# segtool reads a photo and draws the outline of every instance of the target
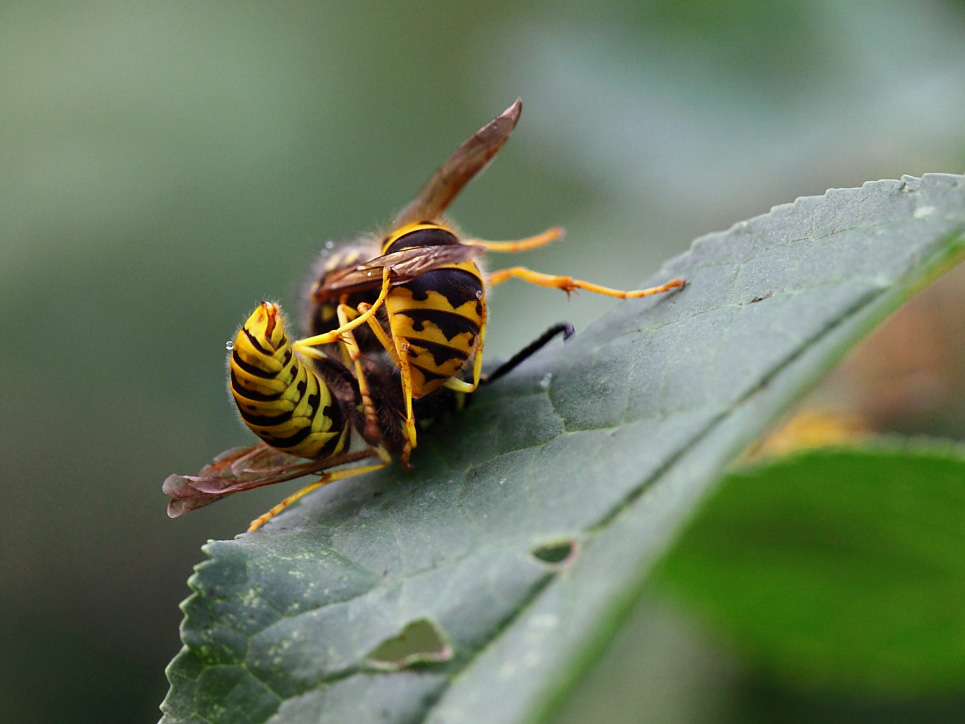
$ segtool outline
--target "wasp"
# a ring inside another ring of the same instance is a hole
[[[263,301],[239,330],[230,346],[229,389],[244,422],[262,441],[250,447],[226,451],[196,476],[171,475],[164,482],[162,490],[172,497],[168,507],[169,516],[174,517],[211,503],[229,494],[286,481],[310,474],[320,474],[319,479],[288,498],[252,523],[249,530],[254,530],[281,510],[323,484],[372,471],[390,463],[391,457],[383,445],[376,445],[357,452],[349,452],[351,429],[358,424],[354,401],[358,394],[353,375],[340,362],[318,355],[310,363],[294,353],[279,306]],[[334,470],[329,469],[373,457],[380,458],[377,463]]]
[[[460,403],[482,383],[500,378],[558,334],[571,334],[569,325],[556,325],[487,377],[481,373],[487,319],[486,290],[512,278],[571,293],[580,289],[619,298],[644,297],[683,286],[681,278],[645,290],[621,291],[563,276],[553,276],[516,266],[485,275],[477,260],[486,252],[516,252],[537,248],[563,237],[562,228],[553,228],[530,238],[501,242],[466,239],[442,215],[464,186],[488,165],[512,133],[522,109],[519,100],[462,144],[436,172],[411,203],[397,215],[387,235],[367,237],[323,262],[308,296],[308,338],[290,340],[278,305],[263,302],[236,334],[229,363],[231,393],[244,423],[262,439],[258,444],[224,453],[195,476],[170,475],[162,487],[172,498],[167,511],[172,518],[231,494],[312,474],[320,476],[251,523],[252,531],[289,505],[324,484],[380,469],[398,454],[406,468],[417,441],[416,422],[425,426],[443,410]],[[367,447],[351,452],[352,430],[359,432]]]
[[[485,252],[519,252],[543,246],[563,237],[563,229],[556,227],[522,240],[496,242],[463,237],[443,214],[465,185],[489,164],[511,135],[522,113],[520,99],[465,141],[437,170],[414,199],[395,218],[387,235],[364,238],[330,258],[323,258],[309,296],[307,327],[312,335],[294,343],[300,352],[331,343],[333,334],[352,332],[353,337],[345,349],[353,351],[345,364],[355,364],[358,382],[365,388],[365,372],[357,357],[382,350],[399,370],[404,409],[404,447],[400,458],[405,467],[417,443],[415,402],[443,387],[470,394],[480,384],[488,314],[486,290],[513,278],[568,293],[583,290],[622,299],[644,297],[684,286],[680,277],[653,288],[631,291],[618,290],[564,276],[546,274],[518,266],[484,274],[478,260]],[[372,416],[368,417],[370,430],[377,424]]]
[[[366,361],[365,374],[379,383],[364,394],[353,372],[336,359],[314,351],[306,360],[295,352],[278,305],[263,301],[239,330],[231,345],[229,387],[243,422],[262,439],[253,446],[227,451],[194,476],[172,475],[165,480],[162,490],[172,497],[168,507],[168,516],[175,517],[235,493],[314,474],[320,477],[296,492],[251,523],[249,533],[296,501],[326,483],[371,472],[389,464],[404,445],[400,427],[392,422],[400,418],[403,400],[397,369],[375,360]],[[497,380],[558,335],[571,336],[572,326],[556,325],[496,369],[486,380]],[[464,401],[461,393],[442,390],[422,400],[417,412],[425,422]],[[352,430],[359,430],[368,446],[353,453],[350,449]],[[365,430],[364,419],[371,415],[381,421],[374,432]],[[368,464],[343,467],[367,459],[378,459]],[[351,336],[339,343],[351,346]]]

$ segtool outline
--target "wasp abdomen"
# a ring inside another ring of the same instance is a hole
[[[294,355],[277,306],[262,302],[237,334],[233,347],[230,364],[230,389],[244,423],[269,445],[289,453],[307,458],[329,457],[341,451],[348,442],[348,428],[340,407],[323,381],[303,362]]]
[[[476,350],[484,317],[482,281],[475,263],[471,261],[456,265],[426,272],[410,282],[392,289],[386,301],[389,322],[398,353],[406,355],[412,374],[412,392],[414,397],[419,398],[436,389],[448,379],[457,375]]]

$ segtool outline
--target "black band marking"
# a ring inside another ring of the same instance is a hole
[[[275,379],[278,375],[278,373],[267,370],[247,362],[241,358],[236,348],[232,353],[232,363],[238,366],[239,368],[253,376],[265,379]]]
[[[461,269],[444,268],[429,271],[402,285],[411,292],[413,300],[421,302],[427,300],[431,291],[442,295],[455,310],[468,302],[475,302],[477,313],[481,315],[481,305],[478,298],[482,290],[482,281],[472,273]]]
[[[396,313],[405,316],[412,320],[412,327],[415,332],[425,332],[424,323],[429,322],[436,326],[449,342],[460,334],[469,333],[475,336],[480,332],[479,326],[475,321],[455,313],[442,310],[428,309],[409,309]]]
[[[265,348],[251,332],[247,328],[243,328],[242,330],[250,342],[258,351],[267,356],[273,356],[273,352]]]
[[[447,362],[453,360],[458,360],[463,363],[468,357],[468,351],[465,349],[460,349],[418,338],[404,337],[411,344],[411,348],[420,348],[432,355],[434,364],[438,367]]]
[[[437,380],[445,380],[450,379],[450,376],[434,372],[414,363],[410,362],[411,367],[419,370],[424,376],[427,383],[430,383]]]
[[[263,393],[252,390],[242,385],[235,374],[234,370],[231,370],[230,377],[232,392],[236,395],[252,402],[268,402],[278,400],[281,396],[283,392],[269,393]]]

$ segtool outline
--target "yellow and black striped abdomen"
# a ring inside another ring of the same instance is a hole
[[[324,458],[340,453],[348,444],[349,428],[339,404],[325,384],[310,367],[296,357],[284,327],[279,307],[263,301],[239,331],[234,341],[230,362],[230,389],[243,420],[264,442],[285,452],[307,458]]]
[[[419,398],[435,390],[451,377],[456,377],[478,348],[481,328],[485,320],[482,276],[475,262],[468,261],[426,272],[408,283],[392,288],[385,302],[393,340],[398,354],[407,357],[411,371],[413,398]]]

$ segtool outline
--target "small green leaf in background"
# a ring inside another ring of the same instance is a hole
[[[561,347],[546,350],[505,380],[483,392],[455,423],[420,442],[413,475],[394,468],[318,491],[252,535],[206,545],[208,557],[189,583],[196,593],[184,603],[183,649],[167,670],[173,687],[163,706],[166,722],[346,722],[378,717],[385,721],[510,722],[543,717],[555,707],[619,624],[680,527],[729,461],[865,332],[909,295],[916,284],[960,249],[965,218],[965,178],[934,174],[808,197],[697,241],[690,252],[670,262],[652,282],[683,276],[690,284],[680,292],[626,303]],[[406,669],[392,670],[373,656],[415,623],[432,628],[446,655],[416,657]],[[541,290],[531,290],[538,304],[561,303]]]
[[[729,637],[753,664],[799,689],[860,693],[896,699],[961,691],[965,675],[965,449],[938,451],[916,446],[875,447],[808,452],[761,467],[730,474],[701,509],[656,575],[659,582]]]

